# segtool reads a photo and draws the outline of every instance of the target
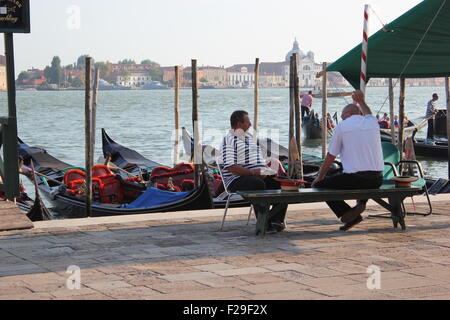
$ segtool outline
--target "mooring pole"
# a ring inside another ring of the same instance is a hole
[[[96,142],[96,112],[98,100],[99,78],[99,69],[97,68],[96,67],[95,71],[93,87],[92,105],[91,126],[92,127],[91,134],[91,161],[90,163],[92,168],[94,165],[95,146]]]
[[[450,88],[449,77],[446,77],[445,80],[446,101],[447,113],[447,138],[450,139]],[[450,180],[450,148],[448,148],[448,176]]]
[[[393,80],[391,77],[389,80],[389,96],[390,106],[391,126],[391,133],[392,143],[395,145],[397,142],[394,120],[395,116],[394,97],[394,91]]]
[[[174,111],[175,123],[175,134],[174,151],[174,155],[173,159],[174,165],[175,166],[178,164],[179,160],[179,153],[180,127],[179,106],[179,66],[175,66],[175,81],[174,85],[175,101]]]
[[[323,158],[324,160],[327,155],[328,151],[327,127],[328,129],[327,122],[327,98],[328,100],[327,93],[327,85],[328,87],[327,80],[327,71],[326,73],[327,63],[323,61],[323,75],[322,82],[323,80],[322,87],[322,117],[323,115],[322,124],[322,160]]]
[[[86,197],[86,216],[89,217],[92,215],[92,168],[91,164],[93,160],[92,161],[91,144],[92,143],[91,136],[91,132],[92,128],[91,124],[92,118],[92,108],[91,83],[92,62],[92,58],[86,56],[85,69],[85,155],[86,177],[86,189],[85,193]]]
[[[195,170],[195,188],[198,188],[200,185],[200,166],[202,163],[202,149],[200,141],[199,127],[198,112],[198,93],[197,70],[197,60],[191,60],[192,66],[192,99],[193,103],[192,114],[193,127],[194,135],[193,158]]]
[[[295,174],[295,165],[294,150],[293,145],[297,146],[296,145],[295,134],[295,104],[294,81],[295,83],[294,74],[294,55],[290,56],[289,89],[289,146],[289,167],[288,174],[289,178],[293,179]]]
[[[299,85],[298,68],[298,56],[295,52],[293,55],[293,81],[294,107],[295,129],[295,137],[298,151],[299,149],[300,151],[301,137],[301,124],[300,97]]]
[[[399,109],[399,123],[398,144],[398,148],[400,153],[400,157],[402,161],[403,159],[403,150],[404,140],[403,142],[404,136],[404,129],[405,123],[404,125],[405,115],[405,78],[401,78],[400,81],[400,88]]]
[[[298,64],[297,60],[299,55],[294,54],[294,98],[295,112],[296,134],[296,140],[298,155],[299,159],[298,160],[300,164],[297,168],[300,170],[298,178],[303,181],[304,175],[303,167],[302,146],[302,123],[300,105],[300,96],[299,83]]]
[[[260,64],[259,58],[256,58],[255,65],[255,74],[254,95],[254,121],[253,125],[254,131],[254,138],[256,142],[257,137],[258,127],[258,122],[259,120],[258,115],[259,109],[258,111],[259,93],[259,62]]]

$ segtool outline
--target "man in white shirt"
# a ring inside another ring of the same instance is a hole
[[[267,190],[281,189],[281,185],[270,176],[271,174],[276,175],[276,171],[272,170],[266,164],[266,160],[262,155],[260,147],[258,143],[254,141],[253,136],[248,131],[251,126],[251,123],[247,112],[243,111],[237,111],[232,114],[230,121],[232,128],[224,139],[221,148],[221,155],[220,164],[223,169],[223,180],[229,191],[233,192],[240,191]],[[267,232],[269,234],[283,231],[285,228],[285,218],[288,206],[283,204],[274,204],[271,210],[271,216]],[[264,212],[267,208],[261,204],[260,206],[254,206],[257,219],[260,212]]]
[[[311,186],[318,188],[327,188],[344,190],[365,189],[377,189],[382,185],[383,179],[384,162],[383,158],[379,126],[378,122],[365,102],[363,93],[357,90],[353,95],[353,99],[358,105],[352,103],[344,108],[341,116],[343,120],[336,128],[332,139],[330,143],[329,152],[322,166],[318,176]],[[359,200],[356,206],[352,208],[344,201],[340,201],[326,202],[337,216],[345,225],[339,229],[343,231],[349,230],[363,220],[361,214],[365,211],[367,200]],[[330,167],[339,155],[345,173],[334,176],[325,178]]]

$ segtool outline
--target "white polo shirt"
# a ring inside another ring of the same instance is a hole
[[[380,129],[377,119],[372,115],[363,116],[355,115],[339,123],[335,130],[329,148],[329,153],[334,156],[340,158],[343,166],[344,172],[349,174],[364,171],[378,171],[382,172],[384,169],[384,162],[381,144]]]

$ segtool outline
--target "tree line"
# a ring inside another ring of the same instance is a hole
[[[66,79],[64,70],[74,70],[85,71],[85,59],[90,55],[80,55],[75,63],[64,66],[61,66],[61,60],[58,56],[54,56],[50,64],[44,68],[44,74],[48,84],[55,84],[59,86],[72,87],[80,87],[84,86],[84,76],[78,77],[69,75]],[[105,62],[101,61],[94,63],[95,68],[99,68],[100,78],[110,82],[115,81],[115,76],[119,75],[124,76],[130,75],[128,71],[124,71],[119,74],[114,75],[112,65],[109,61]],[[148,73],[154,81],[163,81],[163,73],[160,69],[160,65],[150,59],[146,59],[140,62],[144,65],[151,65]],[[33,72],[23,71],[18,76],[17,82],[20,83],[25,80],[28,80],[32,78]],[[132,64],[136,64],[135,60],[129,59],[119,60],[117,64],[127,65]]]

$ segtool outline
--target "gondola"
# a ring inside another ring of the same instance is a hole
[[[151,178],[152,172],[155,168],[165,168],[162,165],[156,166],[156,163],[146,158],[134,150],[128,148],[112,140],[103,128],[102,130],[102,135],[103,151],[105,158],[111,155],[111,162],[121,169],[131,172],[137,173],[136,169],[140,169],[148,176],[147,180]],[[214,173],[209,174],[206,169],[204,171],[208,178],[205,177],[205,183],[209,188],[211,196],[212,206],[215,208],[223,208],[225,207],[228,194],[225,193],[221,181],[214,178]],[[238,207],[249,206],[248,202],[244,200],[239,196],[233,195],[230,203],[230,207]],[[215,161],[214,156],[216,152],[213,147],[211,151],[212,157],[205,162],[211,166]]]
[[[213,205],[207,184],[204,176],[199,188],[192,191],[177,194],[152,188],[148,188],[142,184],[132,181],[128,181],[119,175],[108,174],[97,177],[97,183],[92,183],[100,190],[92,205],[92,217],[143,214],[163,212],[210,209]],[[30,166],[31,160],[34,165],[39,189],[42,193],[54,207],[53,209],[65,218],[77,218],[86,216],[86,204],[84,194],[74,192],[77,182],[81,190],[83,183],[79,180],[67,180],[73,176],[83,174],[82,168],[76,168],[52,156],[44,149],[29,146],[18,138],[18,146],[19,154],[23,157],[25,166]],[[139,200],[148,197],[154,196],[153,205],[139,205]],[[170,203],[162,203],[161,196],[170,200]],[[140,164],[156,163],[144,161]],[[111,194],[102,194],[102,190]],[[138,156],[132,159],[139,160]]]
[[[310,115],[306,117],[304,117],[302,123],[302,127],[304,135],[304,138],[310,140],[317,140],[322,138],[322,129],[320,123],[320,119],[315,116],[314,110],[311,110]]]
[[[414,138],[414,149],[416,156],[425,157],[435,159],[448,159],[448,139],[435,139],[433,144],[427,144],[425,139]],[[391,135],[385,132],[381,132],[381,141],[391,142],[392,140]]]

